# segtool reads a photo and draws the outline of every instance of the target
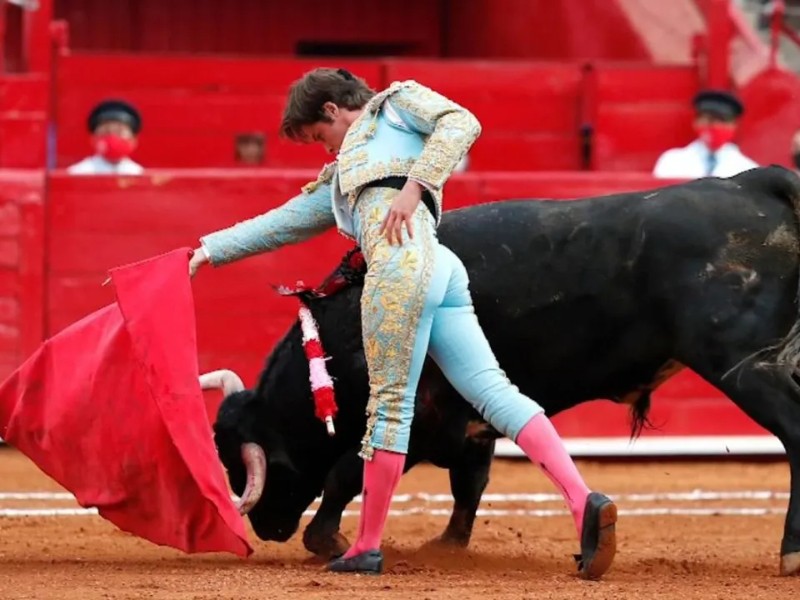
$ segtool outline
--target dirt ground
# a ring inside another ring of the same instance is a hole
[[[800,578],[778,578],[778,554],[789,482],[786,462],[761,463],[717,462],[579,463],[589,485],[616,497],[621,512],[617,561],[601,583],[578,580],[571,556],[577,549],[574,527],[548,481],[525,461],[496,460],[488,491],[468,550],[445,549],[428,543],[444,529],[450,507],[449,499],[432,497],[428,494],[449,494],[447,472],[428,466],[418,468],[403,479],[393,509],[387,530],[387,573],[380,577],[326,574],[302,547],[299,536],[285,544],[260,542],[251,534],[257,552],[247,561],[223,555],[186,555],[126,535],[96,515],[39,516],[35,509],[77,509],[74,501],[51,492],[63,492],[22,456],[6,447],[0,450],[0,595],[4,599],[90,600],[111,598],[162,599],[232,599],[307,598],[403,600],[445,598],[468,600],[475,598],[600,599],[635,598],[692,599],[741,598],[779,600],[800,595]],[[352,535],[358,522],[355,515],[344,518],[343,533]]]

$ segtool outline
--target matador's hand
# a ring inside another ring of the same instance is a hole
[[[394,199],[381,226],[380,235],[385,233],[388,243],[393,246],[393,239],[397,240],[398,245],[402,245],[402,227],[405,222],[409,238],[413,238],[413,232],[412,217],[422,198],[423,186],[416,181],[408,180],[399,193]]]
[[[190,277],[193,277],[196,273],[204,264],[208,263],[209,260],[204,248],[202,246],[194,250],[193,254],[189,262],[189,271]]]

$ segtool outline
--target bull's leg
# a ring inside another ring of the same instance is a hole
[[[724,378],[711,376],[709,380],[718,387],[755,421],[779,438],[785,449],[790,467],[791,479],[790,498],[781,548],[780,571],[782,575],[800,575],[800,388],[790,376],[771,367],[746,366],[734,371]]]
[[[343,554],[349,548],[349,542],[339,531],[342,515],[346,507],[362,489],[363,461],[358,455],[359,448],[357,447],[343,454],[328,474],[324,488],[320,507],[304,531],[303,542],[306,549],[311,552],[327,559]]]
[[[470,540],[476,515],[482,495],[489,481],[489,475],[495,444],[494,440],[468,440],[465,445],[464,453],[460,461],[449,469],[451,490],[454,500],[454,507],[448,525],[439,539],[442,543],[466,547]]]
[[[360,448],[355,448],[343,454],[328,474],[323,491],[323,496],[319,508],[305,530],[303,536],[304,547],[310,552],[326,559],[341,556],[349,547],[349,542],[345,536],[340,533],[341,518],[346,507],[363,489],[363,460],[359,455]],[[418,456],[409,453],[405,465],[405,472],[418,463]]]

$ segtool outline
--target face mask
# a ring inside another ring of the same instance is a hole
[[[113,134],[100,135],[93,138],[93,145],[97,154],[112,162],[118,162],[132,153],[134,148],[134,141],[130,138],[126,138]]]
[[[799,171],[800,169],[800,152],[799,152],[792,154],[792,159],[795,166]]]
[[[712,152],[716,152],[720,148],[734,139],[735,135],[735,128],[721,123],[712,123],[703,127],[699,131],[700,139],[710,148]]]

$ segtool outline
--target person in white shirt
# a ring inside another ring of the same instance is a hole
[[[130,156],[137,146],[137,137],[141,129],[142,121],[138,111],[129,103],[119,100],[104,100],[94,107],[89,116],[87,122],[95,154],[67,168],[68,173],[76,175],[101,175],[105,174],[136,175],[142,174],[144,170],[142,166],[131,160]]]
[[[694,179],[708,176],[729,177],[758,166],[756,162],[744,155],[733,141],[735,137],[739,119],[745,109],[737,97],[727,91],[715,90],[705,90],[697,94],[693,100],[696,116],[693,124],[698,138],[687,146],[668,150],[661,155],[654,166],[653,175],[658,178],[683,179]]]

